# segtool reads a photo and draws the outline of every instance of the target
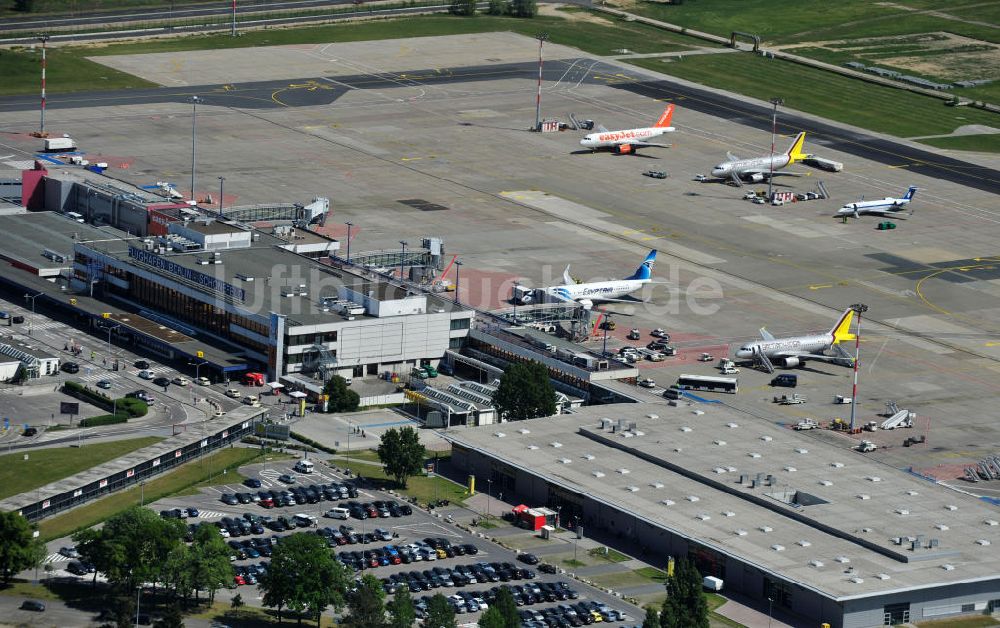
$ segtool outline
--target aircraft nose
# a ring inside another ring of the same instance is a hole
[[[717,177],[725,175],[724,168],[720,166],[717,166],[712,169],[711,173],[712,175]]]
[[[743,349],[741,349],[736,351],[735,355],[739,358],[745,358],[750,357],[748,351]]]

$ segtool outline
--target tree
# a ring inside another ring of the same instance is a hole
[[[479,628],[505,628],[506,624],[502,615],[496,606],[491,606],[480,618],[478,621]]]
[[[34,7],[34,0],[15,0],[14,7],[16,11],[25,12],[32,12]]]
[[[552,385],[547,367],[536,361],[525,363],[516,363],[509,367],[502,376],[497,390],[493,396],[493,404],[502,421],[513,421],[537,418],[551,415],[556,413],[555,391]]]
[[[522,622],[518,612],[515,600],[509,587],[505,585],[502,585],[491,608],[496,608],[503,622],[503,628],[520,628]]]
[[[537,5],[536,0],[512,0],[511,5],[511,12],[514,17],[529,18],[533,18],[537,13]]]
[[[263,605],[277,607],[280,621],[281,609],[286,607],[315,618],[319,624],[323,611],[331,604],[338,609],[343,606],[348,580],[344,565],[335,561],[322,538],[316,534],[297,533],[286,537],[276,546],[267,572],[260,578],[259,586],[264,593]]]
[[[449,12],[455,15],[466,16],[471,16],[475,14],[476,8],[476,0],[452,0],[449,8]]]
[[[110,583],[125,590],[132,590],[141,582],[164,582],[169,554],[181,544],[184,531],[183,523],[175,519],[163,519],[148,509],[135,506],[108,519],[99,531],[84,530],[73,537],[83,558],[95,565],[97,570],[104,573]]]
[[[446,598],[441,594],[437,592],[430,600],[428,604],[427,616],[424,623],[426,628],[457,628],[454,610]]]
[[[426,456],[426,448],[420,442],[418,432],[411,427],[404,427],[399,429],[393,428],[383,433],[377,452],[386,473],[393,477],[401,488],[406,488],[408,478],[421,472],[422,466]]]
[[[153,625],[154,628],[184,628],[183,616],[179,607],[175,602],[168,605],[163,614]]]
[[[205,590],[209,592],[210,601],[214,601],[215,592],[233,582],[233,569],[229,558],[230,554],[229,548],[213,526],[199,526],[196,530],[191,548],[191,577],[196,599],[199,590]]]
[[[661,628],[709,628],[707,603],[702,587],[701,577],[695,565],[684,558],[675,562],[674,574],[668,578],[666,583],[667,593],[667,598],[664,602],[659,624]]]
[[[378,578],[370,574],[364,574],[358,584],[356,591],[352,593],[348,604],[349,612],[343,623],[350,628],[381,628],[386,625],[385,616],[385,607],[383,601],[385,593]]]
[[[650,606],[646,610],[646,615],[641,628],[660,628],[660,623],[659,614],[655,607]]]
[[[338,375],[334,375],[329,379],[324,388],[323,393],[329,396],[327,408],[327,412],[352,412],[358,409],[360,401],[359,395],[348,387],[345,379]]]
[[[0,512],[0,573],[4,583],[9,583],[11,578],[19,572],[39,565],[45,557],[45,546],[41,541],[33,536],[34,530],[25,517],[15,512]]]
[[[192,552],[185,544],[179,544],[168,554],[163,571],[164,583],[171,589],[174,596],[179,596],[187,600],[193,587],[193,567]]]
[[[409,591],[406,587],[399,587],[394,594],[393,600],[387,604],[390,615],[390,620],[389,624],[390,628],[410,628],[416,622],[416,616],[413,603]]]
[[[238,610],[245,606],[245,603],[243,599],[241,594],[237,593],[231,601],[231,609]]]
[[[506,0],[489,0],[489,3],[487,11],[488,15],[503,15],[508,12],[508,8]]]

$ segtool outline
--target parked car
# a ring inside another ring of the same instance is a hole
[[[292,484],[296,483],[295,477],[288,474],[283,474],[278,477],[280,482],[287,484]]]
[[[61,363],[60,368],[61,370],[67,373],[74,374],[79,372],[79,365],[74,362]]]
[[[24,429],[23,434],[24,437],[29,437],[37,435],[38,431],[37,428],[33,427],[29,427]]]
[[[225,396],[235,399],[240,399],[242,395],[240,391],[236,389],[231,388],[226,391]]]
[[[171,382],[167,377],[157,377],[151,381],[155,386],[165,387],[170,386]]]
[[[36,612],[45,612],[45,606],[42,602],[35,600],[24,600],[20,606],[20,609],[25,610]]]
[[[242,483],[246,486],[250,488],[261,488],[262,485],[260,480],[255,478],[248,478]]]
[[[146,370],[150,368],[149,362],[144,360],[139,360],[134,363],[134,367],[141,370]]]
[[[518,555],[517,559],[527,564],[531,565],[535,565],[539,563],[539,559],[534,554],[528,553],[522,553]]]
[[[172,382],[174,385],[181,386],[187,386],[189,382],[187,379],[181,376],[173,378]]]
[[[644,171],[643,175],[651,178],[661,179],[665,179],[667,177],[667,173],[663,171],[649,170],[645,172]]]
[[[196,384],[203,386],[208,386],[212,384],[209,378],[203,376],[199,376],[194,380]]]
[[[99,388],[106,390],[112,388],[112,381],[104,379],[97,382],[96,385]]]
[[[142,370],[137,374],[141,379],[150,380],[155,379],[155,374],[153,371],[146,369],[147,370]]]

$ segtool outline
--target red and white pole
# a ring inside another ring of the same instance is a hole
[[[44,136],[45,130],[46,87],[46,66],[47,62],[46,57],[46,43],[47,37],[41,37],[42,52],[41,61],[41,102],[40,125],[40,135]]]
[[[852,432],[855,428],[856,410],[858,401],[857,394],[860,353],[860,335],[862,313],[867,310],[867,305],[859,304],[852,307],[857,315],[856,334],[856,345],[853,374],[853,383],[851,405],[850,429]]]
[[[536,119],[535,130],[540,132],[541,128],[540,112],[541,90],[543,71],[543,42],[548,39],[548,33],[541,33],[535,36],[539,42],[539,54],[538,75],[536,101]]]

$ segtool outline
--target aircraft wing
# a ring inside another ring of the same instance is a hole
[[[761,337],[765,341],[771,341],[776,340],[774,336],[764,328],[760,328],[759,332]]]
[[[673,146],[669,144],[662,144],[646,142],[638,141],[640,142],[622,142],[629,144],[633,146],[650,147],[655,147],[670,148]]]
[[[744,177],[754,175],[760,175],[765,178],[783,176],[792,176],[797,177],[806,176],[810,173],[791,172],[776,170],[772,172],[770,170],[762,168],[748,168],[739,170],[739,176]]]
[[[610,131],[604,126],[602,125],[597,125],[595,130],[602,133],[606,133]]]

